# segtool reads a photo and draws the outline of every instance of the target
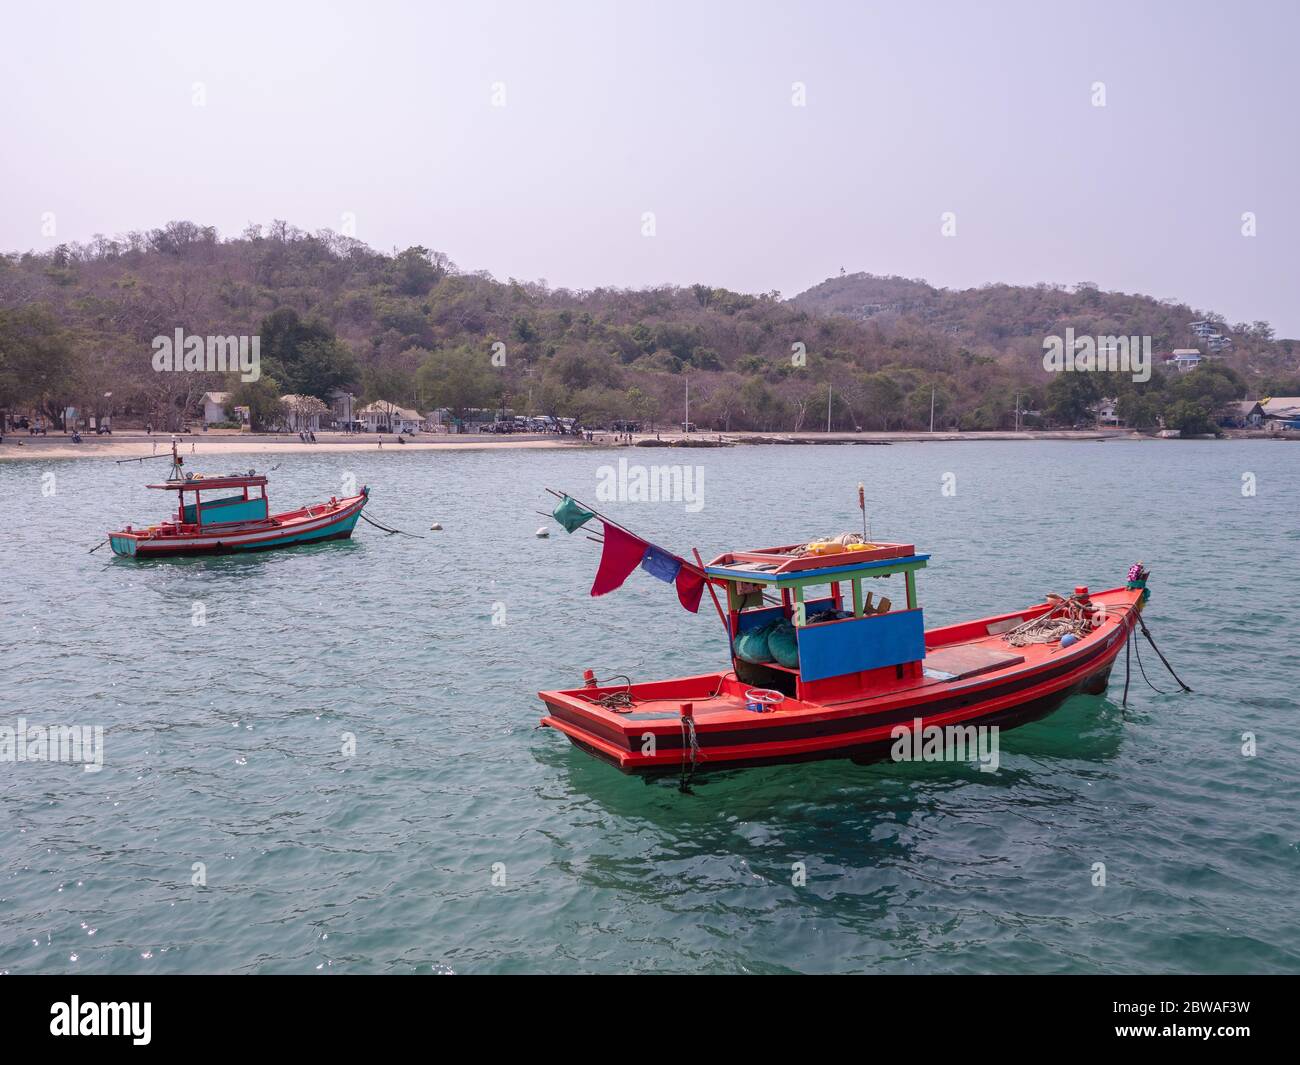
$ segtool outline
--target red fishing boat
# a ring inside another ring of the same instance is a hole
[[[176,519],[138,529],[128,525],[125,529],[107,534],[113,553],[123,557],[152,558],[251,552],[349,538],[369,499],[366,486],[356,495],[327,501],[272,515],[266,490],[267,477],[255,473],[208,476],[182,472],[183,462],[174,439],[172,443],[172,469],[167,481],[146,487],[177,492]],[[221,495],[204,499],[204,492]]]
[[[700,590],[707,588],[732,644],[731,667],[724,671],[657,681],[600,683],[589,669],[580,687],[538,693],[549,711],[540,724],[561,731],[577,746],[628,773],[682,773],[840,757],[864,764],[890,758],[906,734],[975,726],[1015,727],[1048,715],[1072,695],[1104,693],[1115,659],[1140,621],[1147,575],[1139,562],[1122,585],[1097,592],[1077,586],[1073,593],[967,622],[926,630],[914,577],[930,560],[910,543],[884,543],[846,534],[835,541],[726,553],[705,564],[673,556],[604,518],[603,555],[593,595],[616,588],[638,565],[664,580],[672,578],[687,609],[698,608]],[[566,527],[593,512],[565,496],[555,514]]]

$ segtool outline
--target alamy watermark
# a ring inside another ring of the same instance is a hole
[[[1000,765],[999,726],[954,725],[944,726],[933,725],[925,726],[921,718],[914,718],[912,723],[895,726],[889,736],[895,741],[890,752],[893,762],[937,762],[942,761],[963,762],[978,761],[980,772],[996,772]]]
[[[1071,326],[1066,329],[1064,336],[1051,335],[1044,338],[1043,369],[1048,372],[1131,372],[1134,383],[1144,383],[1150,380],[1153,363],[1151,336],[1085,336],[1077,338]]]
[[[664,465],[660,466],[630,465],[626,458],[619,458],[617,466],[603,465],[597,469],[597,499],[601,502],[669,502],[682,503],[689,514],[699,512],[704,506],[703,484],[705,470],[699,466]]]
[[[0,763],[57,762],[80,764],[85,772],[99,772],[104,765],[103,726],[56,725],[52,726],[29,725],[24,717],[18,717],[15,726],[0,725]]]
[[[254,382],[260,378],[260,336],[185,335],[183,328],[177,328],[172,336],[158,335],[150,342],[153,349],[152,365],[155,372],[239,372],[243,382]]]
[[[148,1045],[151,1041],[151,1002],[113,1002],[81,1001],[78,995],[71,995],[69,1001],[55,1001],[50,1008],[51,1019],[49,1029],[51,1036],[92,1036],[131,1037],[133,1045]]]

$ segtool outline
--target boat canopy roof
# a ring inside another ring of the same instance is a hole
[[[875,542],[864,544],[836,545],[822,553],[809,553],[804,545],[789,545],[722,554],[707,564],[706,574],[724,580],[777,585],[812,584],[851,579],[856,573],[877,576],[923,568],[930,556],[917,553],[913,544]]]
[[[204,491],[218,489],[239,488],[260,486],[264,487],[267,483],[267,476],[251,474],[246,475],[230,474],[229,475],[199,476],[190,475],[183,479],[172,480],[162,483],[147,485],[147,488],[183,491]]]

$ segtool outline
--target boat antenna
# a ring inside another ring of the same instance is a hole
[[[870,537],[868,531],[868,526],[867,517],[865,509],[865,491],[863,482],[858,482],[858,504],[862,514],[863,532],[864,542],[870,542]]]

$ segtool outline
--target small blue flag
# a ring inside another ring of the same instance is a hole
[[[676,579],[682,565],[681,560],[653,546],[648,546],[641,562],[641,567],[649,574],[666,583],[673,583]]]

